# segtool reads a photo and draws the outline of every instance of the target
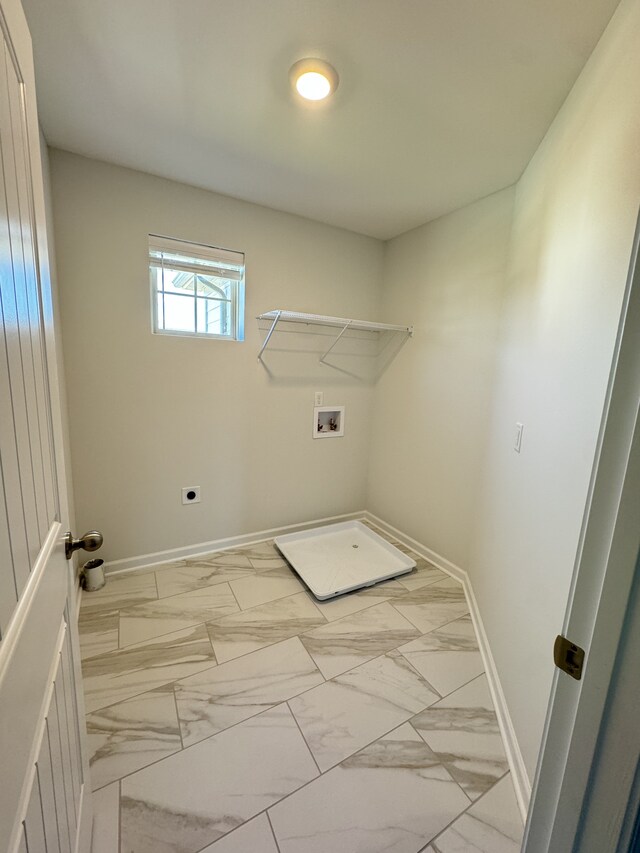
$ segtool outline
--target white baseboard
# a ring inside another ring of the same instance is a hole
[[[104,567],[105,573],[112,575],[125,573],[153,566],[192,558],[218,551],[222,551],[247,545],[256,544],[282,534],[299,531],[315,527],[344,521],[362,519],[366,514],[364,510],[280,527],[197,544],[113,561],[105,562]]]
[[[471,582],[467,580],[465,584],[465,590],[470,607],[470,611],[478,639],[481,653],[484,663],[490,690],[496,711],[515,788],[516,796],[523,820],[526,824],[527,816],[531,794],[531,785],[522,754],[518,742],[489,642],[480,613]]]
[[[391,525],[378,518],[369,512],[364,512],[364,518],[379,529],[391,535],[458,581],[462,583],[467,599],[472,620],[477,634],[479,646],[498,720],[513,781],[519,808],[524,822],[526,821],[531,794],[531,785],[510,715],[495,663],[470,579],[467,572]]]
[[[356,512],[299,523],[237,536],[105,563],[105,571],[111,575],[126,573],[141,569],[261,542],[282,534],[343,521],[360,519],[367,521],[382,531],[392,536],[462,584],[468,601],[470,613],[475,627],[489,685],[503,739],[520,811],[525,822],[531,794],[531,786],[500,682],[471,582],[467,572],[411,537],[369,512],[364,510]]]
[[[426,546],[371,513],[367,511],[362,515],[362,517],[383,531],[391,535],[423,557],[454,578],[462,583],[468,580],[466,572],[455,564],[449,561]]]

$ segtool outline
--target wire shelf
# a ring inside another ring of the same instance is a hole
[[[408,326],[380,323],[376,322],[291,311],[280,309],[276,309],[257,315],[257,320],[272,321],[257,358],[262,362],[262,356],[268,345],[269,341],[279,322],[287,322],[308,325],[317,325],[333,327],[341,330],[329,348],[319,359],[322,363],[347,330],[355,330],[377,332],[403,332],[409,336],[413,335],[413,326]]]

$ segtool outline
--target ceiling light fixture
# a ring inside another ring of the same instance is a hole
[[[338,74],[332,66],[323,60],[315,58],[307,58],[300,60],[293,65],[290,71],[290,80],[293,87],[298,94],[307,100],[314,101],[324,100],[336,90],[339,81]]]

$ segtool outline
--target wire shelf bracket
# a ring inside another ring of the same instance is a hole
[[[262,362],[262,357],[277,326],[282,321],[307,325],[318,325],[334,327],[340,330],[329,348],[320,356],[319,361],[325,364],[325,359],[348,330],[355,330],[377,332],[403,332],[409,337],[413,336],[413,326],[394,325],[375,322],[290,311],[275,309],[256,316],[257,320],[272,321],[258,354],[258,360]]]

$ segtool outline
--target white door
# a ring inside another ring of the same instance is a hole
[[[76,597],[71,565],[65,558],[63,537],[68,528],[67,492],[65,484],[46,235],[43,185],[30,37],[19,0],[0,0],[0,776],[0,853],[85,853],[90,847],[91,814],[87,766],[84,756],[78,644],[75,615]]]
[[[583,677],[580,681],[558,671],[554,680],[523,849],[527,853],[626,853],[640,799],[637,782],[638,752],[638,649],[628,643],[639,627],[629,610],[633,602],[631,592],[640,561],[640,220],[639,216],[626,291],[576,565],[562,634],[587,651]],[[622,682],[628,673],[630,683]]]

